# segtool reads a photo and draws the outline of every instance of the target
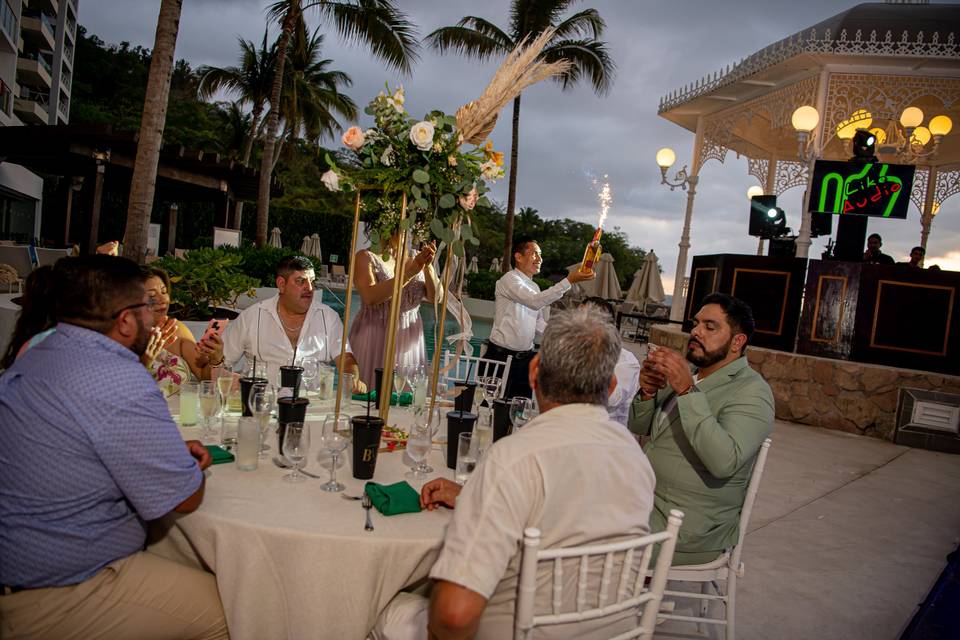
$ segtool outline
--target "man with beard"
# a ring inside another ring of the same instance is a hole
[[[140,268],[128,259],[103,255],[58,260],[53,273],[56,331],[17,360],[0,378],[0,638],[227,638],[226,626],[214,576],[144,552],[147,522],[174,512],[189,513],[200,505],[205,490],[203,470],[210,464],[210,454],[198,441],[183,442],[161,392],[139,360],[150,339],[155,301],[145,293]]]
[[[749,365],[744,354],[755,325],[749,305],[724,293],[707,295],[695,317],[685,359],[672,349],[660,348],[650,351],[640,371],[640,392],[633,402],[630,430],[649,439],[643,448],[656,474],[655,502],[650,523],[652,532],[664,530],[670,509],[681,509],[685,514],[673,560],[674,564],[700,564],[713,560],[737,540],[739,517],[757,452],[771,431],[774,414],[773,396],[768,384]],[[695,376],[691,374],[689,363],[698,368]]]
[[[294,256],[282,259],[275,270],[278,295],[248,307],[225,330],[222,342],[214,336],[209,345],[198,346],[199,350],[209,356],[213,366],[225,363],[230,368],[243,357],[250,363],[255,358],[266,367],[266,378],[275,382],[280,367],[305,358],[312,358],[324,362],[335,361],[339,367],[343,325],[336,311],[315,298],[315,272],[312,264],[306,257]],[[354,393],[364,393],[367,386],[360,379],[358,364],[348,346],[343,371],[354,375]]]

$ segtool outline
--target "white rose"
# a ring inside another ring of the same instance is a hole
[[[418,149],[422,151],[430,151],[432,147],[434,134],[435,130],[433,125],[426,121],[421,121],[412,126],[410,130],[409,137]]]
[[[322,182],[328,190],[336,192],[340,190],[339,185],[339,175],[331,169],[324,173],[321,177]]]
[[[493,160],[488,160],[480,165],[482,177],[487,180],[495,180],[503,176],[503,171],[501,167],[496,164]]]

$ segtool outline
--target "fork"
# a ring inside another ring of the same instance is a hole
[[[370,511],[372,507],[372,503],[368,495],[364,494],[362,498],[362,507],[364,508],[366,516],[365,529],[367,531],[373,531],[374,527],[372,523]]]

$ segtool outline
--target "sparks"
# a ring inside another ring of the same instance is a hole
[[[598,185],[598,181],[594,180],[594,185],[599,187],[598,194],[598,198],[600,206],[600,213],[597,225],[598,228],[602,228],[606,219],[610,207],[612,202],[612,197],[610,185],[607,179],[607,175],[603,176],[604,181],[602,185]]]

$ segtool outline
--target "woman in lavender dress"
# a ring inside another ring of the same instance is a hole
[[[390,240],[385,257],[366,250],[359,251],[356,256],[355,283],[361,298],[361,308],[350,329],[349,340],[358,363],[362,380],[371,388],[375,383],[375,369],[383,367],[388,318],[393,290],[398,237],[395,233]],[[407,260],[404,272],[404,287],[401,295],[399,325],[397,329],[395,364],[418,367],[427,365],[422,321],[419,310],[422,301],[434,302],[440,284],[431,264],[437,247],[431,243],[423,247],[415,257]]]

